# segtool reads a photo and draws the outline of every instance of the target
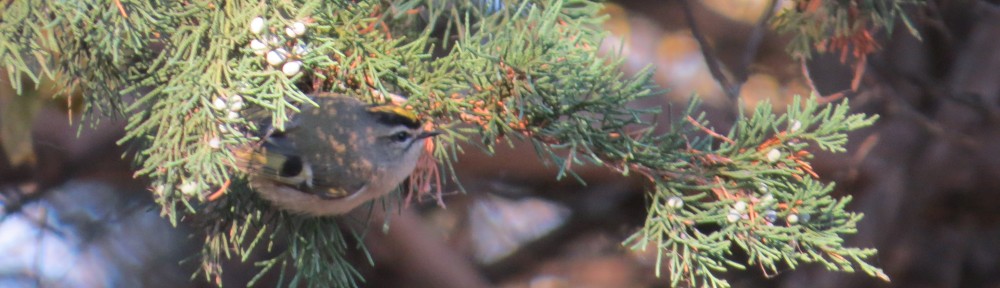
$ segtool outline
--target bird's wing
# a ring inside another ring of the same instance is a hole
[[[329,159],[325,162],[317,162],[312,166],[313,172],[312,186],[309,190],[318,195],[331,198],[336,198],[349,196],[361,191],[367,186],[369,181],[372,177],[372,169],[371,164],[365,161],[360,161],[351,157],[337,157],[342,155],[331,155],[327,158],[342,158],[340,159]],[[350,169],[338,168],[334,165],[343,165],[350,166]]]
[[[268,143],[262,147],[248,153],[242,153],[246,156],[236,156],[241,160],[237,163],[243,163],[242,168],[255,177],[259,177],[269,179],[273,181],[291,186],[296,187],[309,185],[312,177],[309,164],[291,150],[278,147],[274,147]]]

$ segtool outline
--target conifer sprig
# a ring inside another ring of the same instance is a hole
[[[447,167],[458,155],[457,141],[467,141],[477,134],[485,150],[514,137],[531,140],[540,156],[551,159],[560,169],[559,177],[575,176],[573,166],[592,162],[626,174],[639,173],[651,180],[648,217],[643,227],[624,243],[631,248],[657,250],[657,273],[667,272],[673,285],[728,287],[719,272],[758,266],[767,274],[806,263],[821,263],[831,270],[864,272],[887,280],[880,269],[865,262],[876,251],[843,246],[843,236],[854,233],[861,215],[844,210],[851,197],[830,197],[833,184],[822,184],[809,164],[808,146],[843,153],[848,131],[871,125],[875,117],[850,113],[846,103],[822,106],[814,99],[796,100],[784,115],[774,115],[768,105],[759,105],[751,117],[740,119],[726,136],[712,131],[702,117],[694,117],[696,100],[664,130],[649,124],[660,115],[656,109],[629,106],[641,99],[659,94],[649,69],[627,78],[621,71],[624,55],[598,53],[606,34],[601,28],[600,4],[581,0],[549,1],[448,1],[426,0],[364,1],[24,1],[0,3],[0,64],[16,87],[48,77],[60,81],[63,90],[83,93],[88,110],[120,113],[129,119],[125,137],[119,143],[132,145],[139,167],[136,174],[150,178],[157,202],[171,222],[197,219],[203,228],[202,275],[221,285],[221,263],[231,258],[249,262],[251,254],[263,250],[270,258],[254,263],[260,268],[257,278],[277,272],[285,285],[354,287],[363,279],[343,256],[361,236],[342,221],[324,218],[305,218],[276,211],[247,189],[243,174],[233,167],[231,148],[255,141],[261,126],[281,127],[300,107],[313,104],[306,94],[317,91],[344,92],[372,102],[390,101],[384,96],[394,92],[408,96],[407,105],[447,134],[436,139],[434,155]],[[888,26],[901,14],[900,1],[846,9],[837,5],[858,1],[797,1],[827,5],[808,13],[837,12],[826,18],[810,14],[779,14],[774,23],[778,28],[805,34],[791,46],[801,55],[828,32],[858,31],[853,20]],[[852,9],[864,12],[864,18],[838,17]],[[735,248],[745,252],[749,259],[733,259]]]
[[[686,177],[655,177],[656,189],[650,196],[650,208],[644,228],[630,237],[625,244],[635,249],[655,249],[657,253],[657,273],[667,268],[672,285],[687,284],[691,286],[729,287],[729,283],[714,274],[733,268],[759,267],[765,274],[774,274],[785,267],[793,269],[802,263],[820,263],[830,270],[852,272],[858,268],[870,275],[889,280],[882,270],[865,261],[876,253],[874,249],[862,249],[843,246],[843,236],[856,233],[856,224],[863,215],[845,210],[851,197],[832,198],[833,184],[823,185],[807,161],[813,156],[806,150],[811,143],[826,151],[844,151],[847,132],[873,124],[877,117],[849,113],[847,102],[821,107],[814,98],[802,101],[797,97],[782,116],[773,115],[769,105],[759,105],[751,117],[738,120],[734,128],[725,136],[717,135],[709,139],[722,138],[717,145],[708,144],[689,150],[687,164],[678,170]],[[732,259],[733,249],[740,249],[750,256],[743,264]]]

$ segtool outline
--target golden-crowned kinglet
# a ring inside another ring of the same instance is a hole
[[[427,138],[440,133],[423,130],[421,123],[415,114],[395,105],[371,105],[341,94],[323,93],[312,96],[318,107],[306,106],[296,115],[285,131],[270,131],[258,146],[235,151],[239,166],[249,174],[251,188],[279,208],[291,212],[315,216],[323,216],[343,214],[368,201],[384,195],[396,188],[414,169]]]

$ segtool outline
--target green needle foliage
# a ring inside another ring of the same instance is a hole
[[[683,149],[686,157],[676,160],[670,174],[649,173],[657,187],[651,195],[649,212],[644,228],[624,242],[634,249],[657,249],[657,274],[666,266],[673,286],[686,281],[690,286],[729,287],[729,283],[715,275],[730,268],[744,269],[756,266],[766,273],[776,274],[780,267],[796,268],[800,263],[821,263],[830,270],[854,272],[855,266],[870,275],[889,280],[882,270],[864,261],[876,253],[875,249],[862,249],[843,246],[843,235],[856,233],[856,224],[863,215],[844,210],[851,197],[835,198],[830,196],[833,184],[825,185],[813,179],[815,174],[806,161],[812,156],[804,150],[812,143],[825,151],[842,152],[847,139],[844,132],[871,125],[877,118],[858,114],[849,114],[847,103],[820,108],[814,100],[802,102],[797,98],[788,107],[788,113],[779,117],[771,113],[769,105],[759,105],[752,117],[742,119],[727,136],[717,135],[721,142],[716,146],[706,142]],[[745,265],[731,259],[732,251],[737,248],[749,255]]]
[[[119,143],[132,146],[139,166],[136,175],[152,179],[151,189],[166,218],[199,223],[206,243],[200,257],[201,275],[221,285],[221,263],[230,259],[247,261],[259,251],[268,258],[255,263],[261,276],[276,272],[287,286],[356,286],[363,280],[343,255],[351,249],[360,249],[361,225],[334,218],[307,218],[276,211],[247,188],[244,174],[234,167],[232,149],[256,142],[260,125],[282,127],[302,105],[314,105],[307,94],[321,90],[345,93],[373,102],[386,101],[391,92],[408,96],[407,105],[446,134],[435,139],[434,156],[447,168],[459,152],[455,141],[467,141],[477,134],[485,150],[514,138],[531,140],[541,157],[549,158],[560,167],[560,177],[574,176],[572,166],[591,162],[625,174],[640,173],[651,181],[648,218],[643,228],[623,243],[634,249],[656,249],[658,257],[657,275],[666,270],[673,285],[728,287],[718,272],[756,266],[768,274],[807,263],[820,263],[832,270],[852,272],[856,269],[887,280],[883,271],[865,262],[876,251],[843,246],[843,236],[853,233],[861,215],[844,210],[851,197],[830,197],[833,184],[822,184],[809,165],[808,146],[843,153],[847,132],[872,124],[876,117],[850,113],[846,102],[822,107],[812,98],[792,103],[784,116],[773,115],[768,105],[760,105],[751,117],[741,118],[727,136],[711,132],[701,117],[690,117],[697,101],[662,134],[651,123],[659,111],[628,107],[635,100],[659,94],[647,69],[629,78],[622,73],[622,55],[599,55],[598,48],[606,34],[601,29],[600,4],[581,0],[549,1],[450,1],[428,0],[361,1],[131,1],[61,1],[19,0],[0,3],[0,63],[14,86],[53,78],[65,93],[83,93],[87,111],[127,117],[126,135]],[[874,11],[893,10],[875,21],[899,14],[897,7],[873,3]],[[776,21],[780,30],[799,22],[788,15]],[[733,259],[736,248],[750,256],[746,259]],[[853,1],[822,1],[828,5]]]
[[[807,59],[811,57],[814,47],[821,52],[839,52],[846,56],[850,51],[857,59],[878,49],[879,45],[874,38],[873,33],[882,29],[889,35],[893,32],[898,19],[903,23],[912,36],[920,38],[905,10],[907,6],[918,6],[925,0],[850,0],[844,1],[806,0],[789,1],[792,7],[780,11],[771,21],[777,31],[791,35],[792,39],[787,46],[787,51],[796,58]]]

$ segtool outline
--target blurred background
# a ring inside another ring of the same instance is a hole
[[[879,248],[876,262],[893,280],[887,284],[866,275],[828,272],[816,264],[765,276],[757,269],[726,274],[733,287],[1000,287],[1000,145],[1000,40],[1000,1],[928,0],[926,7],[910,10],[922,40],[915,39],[900,25],[889,35],[880,30],[881,50],[870,56],[856,92],[850,91],[855,71],[837,55],[816,55],[805,64],[792,59],[785,50],[788,39],[767,29],[755,40],[758,20],[774,5],[768,0],[691,0],[691,14],[730,79],[746,79],[738,94],[748,110],[766,99],[780,112],[793,95],[808,95],[813,85],[823,96],[842,92],[856,111],[881,115],[875,126],[851,134],[848,153],[834,155],[817,151],[814,166],[822,179],[837,182],[837,195],[854,195],[851,210],[865,213],[857,234],[847,237],[851,246]],[[646,208],[642,179],[626,178],[599,167],[579,167],[587,186],[570,179],[555,182],[556,168],[539,160],[529,144],[500,148],[492,158],[469,146],[455,165],[466,193],[446,193],[443,208],[433,201],[424,201],[393,217],[389,233],[369,233],[368,243],[376,266],[368,265],[364,255],[352,255],[366,280],[365,287],[666,287],[670,283],[654,276],[655,254],[625,249],[620,242],[641,226]],[[208,283],[190,277],[199,264],[196,231],[182,223],[176,228],[158,215],[143,179],[134,179],[127,148],[114,144],[122,136],[123,122],[104,118],[96,129],[80,128],[78,105],[72,98],[15,97],[9,82],[0,83],[0,201],[0,287],[206,287]],[[628,58],[628,73],[652,65],[658,84],[671,90],[660,98],[635,105],[662,105],[666,111],[683,107],[693,93],[702,98],[709,118],[718,131],[726,131],[737,110],[712,76],[680,1],[629,0],[607,3],[609,37],[605,51],[621,50]],[[253,274],[252,264],[231,263],[224,280],[227,286],[243,286]],[[750,42],[760,41],[756,52],[744,63]],[[47,96],[44,83],[31,92]]]

